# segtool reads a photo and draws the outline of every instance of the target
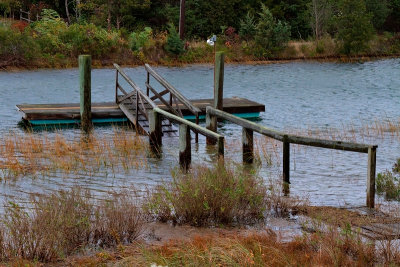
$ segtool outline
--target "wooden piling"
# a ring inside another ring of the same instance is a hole
[[[288,136],[286,135],[284,135],[283,140],[283,185],[284,193],[288,193],[289,189],[290,181],[290,142],[288,142]]]
[[[179,163],[181,168],[185,171],[189,169],[191,162],[191,144],[190,127],[185,124],[180,124],[179,127]]]
[[[206,128],[211,131],[216,132],[217,132],[217,117],[209,114],[210,113],[206,113]],[[206,144],[209,145],[214,145],[218,142],[216,140],[208,136],[206,138]]]
[[[151,147],[153,151],[159,151],[161,146],[162,146],[162,122],[160,114],[153,110],[149,110],[148,112],[149,122],[149,139],[150,147]]]
[[[225,159],[224,158],[224,136],[223,138],[222,136],[217,139],[218,154],[218,158],[221,160]]]
[[[366,204],[368,208],[374,208],[375,204],[375,186],[376,166],[376,153],[377,147],[375,146],[370,146],[368,149],[368,164],[367,185],[367,195]]]
[[[243,156],[243,162],[245,163],[249,163],[249,164],[253,163],[254,159],[254,152],[253,135],[253,131],[249,129],[243,127],[242,130],[242,146],[243,152],[242,150]]]
[[[214,90],[214,108],[221,110],[223,110],[223,94],[224,74],[224,60],[225,56],[224,52],[217,52],[215,58],[215,65],[214,69],[215,73]]]
[[[79,58],[80,83],[80,106],[81,124],[83,131],[89,131],[92,126],[91,117],[91,78],[91,55],[80,55]]]

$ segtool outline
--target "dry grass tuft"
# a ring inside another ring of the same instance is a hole
[[[82,192],[79,188],[75,188],[70,191],[64,191],[47,196],[38,196],[32,199],[32,210],[26,210],[13,203],[8,207],[0,225],[0,261],[19,259],[47,262],[58,260],[89,247],[110,247],[131,242],[139,236],[145,221],[145,217],[140,207],[136,205],[126,193],[115,195],[111,200],[93,203],[89,192]]]

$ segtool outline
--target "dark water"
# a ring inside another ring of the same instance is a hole
[[[372,125],[377,121],[400,121],[400,59],[392,59],[357,64],[311,63],[296,63],[265,65],[226,65],[224,97],[240,96],[266,104],[266,112],[262,114],[260,123],[269,127],[297,132],[308,130],[322,132],[330,130],[350,136],[355,136],[357,141],[378,144],[377,171],[380,172],[390,168],[400,153],[399,138],[392,138],[389,134],[382,136],[372,135],[361,137],[362,125]],[[364,206],[365,200],[367,161],[367,155],[363,154],[293,146],[291,170],[292,192],[301,195],[308,195],[313,204]],[[0,185],[0,200],[11,199],[24,202],[30,194],[63,189],[76,185],[92,189],[100,198],[104,192],[132,186],[151,185],[170,178],[170,169],[177,165],[177,139],[164,140],[164,153],[162,159],[150,159],[150,167],[145,170],[133,171],[129,174],[119,173],[112,177],[97,175],[95,177],[55,175],[43,178],[24,177],[13,181],[3,181]],[[15,108],[15,104],[30,103],[56,103],[79,102],[78,69],[50,70],[28,71],[11,73],[5,72],[0,73],[0,134],[5,134],[11,131],[23,132],[17,125],[21,117]],[[188,98],[208,98],[212,95],[213,69],[209,66],[190,66],[183,68],[156,68],[159,73],[165,77]],[[115,71],[110,69],[93,70],[92,79],[92,102],[112,101],[114,96]],[[205,139],[201,137],[199,146],[194,145],[193,162],[212,162],[214,158],[211,152],[205,151]],[[230,144],[240,139],[241,129],[231,124],[223,124],[221,129]],[[144,88],[145,76],[144,67],[126,69],[126,71],[140,87]],[[276,179],[280,170],[279,166],[269,166],[264,162],[260,174],[267,179]],[[96,133],[106,135],[112,132],[112,127],[96,128]],[[239,150],[228,149],[227,156],[236,159],[240,158]],[[73,137],[80,134],[79,130],[70,129],[62,132],[68,136]],[[276,152],[279,160],[279,148]]]

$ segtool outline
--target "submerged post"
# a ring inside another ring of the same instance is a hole
[[[283,145],[283,190],[285,194],[289,193],[290,177],[290,144],[288,140],[288,136],[286,135],[284,136]]]
[[[181,167],[185,172],[189,169],[191,162],[191,144],[190,127],[184,124],[180,124],[179,127],[179,163]]]
[[[376,166],[376,152],[377,146],[370,146],[368,149],[368,164],[367,185],[367,197],[366,204],[368,208],[374,208],[375,204],[375,186]]]
[[[245,163],[249,163],[249,164],[253,163],[254,157],[253,151],[254,147],[253,140],[253,131],[251,130],[246,128],[242,128],[242,138],[243,162]]]
[[[148,112],[149,122],[149,140],[150,146],[153,151],[159,151],[162,145],[162,131],[161,118],[160,114],[153,110],[149,110]]]
[[[80,83],[80,105],[81,125],[83,130],[87,132],[92,127],[92,123],[91,118],[92,120],[91,107],[91,55],[80,55],[79,58]]]
[[[212,132],[217,132],[217,117],[212,115],[208,112],[206,114],[206,128],[209,130],[214,131]],[[207,136],[206,139],[206,144],[209,145],[214,145],[218,142],[216,140],[212,138]]]

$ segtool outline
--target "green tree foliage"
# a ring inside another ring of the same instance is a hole
[[[240,26],[239,35],[243,38],[247,40],[253,39],[256,32],[256,22],[254,16],[248,12],[243,20],[240,21]]]
[[[385,0],[365,0],[367,11],[368,12],[372,14],[372,23],[376,30],[381,30],[383,25],[385,22],[390,12],[390,10],[388,6],[388,2]]]
[[[366,6],[364,0],[340,0],[338,4],[339,12],[335,19],[338,27],[338,31],[337,38],[343,42],[343,52],[346,54],[358,53],[366,49],[368,43],[371,39],[374,30],[371,22],[371,16],[366,10]]]
[[[259,14],[260,18],[256,26],[256,31],[255,40],[257,48],[257,53],[261,56],[271,56],[274,52],[278,51],[284,47],[290,38],[290,26],[285,22],[280,21],[275,19],[269,9],[263,4],[261,6],[261,11]]]
[[[130,47],[132,51],[137,51],[144,47],[149,41],[151,37],[152,33],[152,29],[149,27],[145,27],[144,31],[136,32],[131,33],[129,40],[130,42]]]
[[[170,53],[175,55],[179,55],[183,53],[184,51],[184,46],[183,42],[180,38],[178,33],[174,25],[170,23],[169,28],[169,33],[167,38],[167,42],[165,48],[166,51]]]

